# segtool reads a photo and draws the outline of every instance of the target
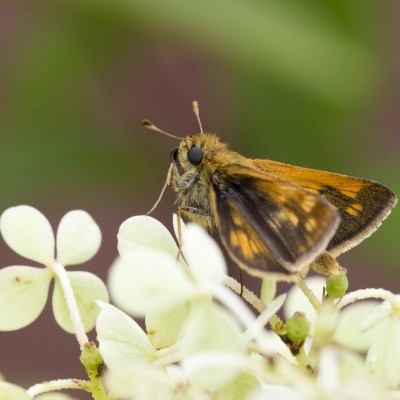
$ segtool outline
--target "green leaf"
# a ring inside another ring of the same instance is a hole
[[[50,282],[52,278],[51,274],[47,269],[37,268],[26,266],[10,266],[0,270],[0,330],[7,331],[20,329],[30,324],[39,316],[46,304]]]
[[[95,325],[97,316],[99,312],[99,308],[95,301],[100,300],[108,302],[109,298],[106,286],[101,279],[91,273],[83,271],[67,272],[71,283],[82,321],[84,327],[86,332],[90,331]],[[61,286],[56,279],[52,300],[53,310],[56,321],[64,330],[70,333],[75,333],[69,316],[69,314]]]

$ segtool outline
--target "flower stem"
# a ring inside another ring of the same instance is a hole
[[[242,296],[254,309],[260,313],[261,313],[265,310],[266,306],[261,300],[259,297],[258,297],[251,291],[246,287],[244,285],[243,289]],[[241,291],[241,285],[238,281],[233,278],[229,276],[225,276],[224,280],[224,284],[227,286],[235,292],[240,295]]]
[[[88,390],[91,394],[94,400],[113,400],[116,398],[115,397],[107,395],[104,387],[99,373],[96,369],[92,371],[87,371],[90,380],[90,384]]]
[[[78,389],[88,391],[90,391],[89,386],[89,382],[84,380],[78,379],[68,378],[70,379],[60,379],[51,381],[47,381],[42,383],[36,384],[32,386],[27,390],[27,394],[32,398],[40,394],[52,391],[56,391],[66,389]]]
[[[64,266],[58,263],[53,263],[53,269],[61,285],[71,320],[75,333],[77,340],[80,346],[81,350],[83,350],[84,346],[88,344],[89,340],[86,334],[79,311],[70,281]]]
[[[376,298],[388,301],[395,312],[400,310],[400,302],[395,295],[391,292],[387,290],[381,288],[377,289],[373,288],[367,288],[354,291],[347,294],[333,304],[339,309],[343,308],[348,305],[360,300],[363,300],[372,298]]]
[[[303,278],[297,275],[292,276],[292,281],[294,282],[307,298],[318,314],[320,312],[322,305],[320,301],[317,298],[314,293],[306,283]]]

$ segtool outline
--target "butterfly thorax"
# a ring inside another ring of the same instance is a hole
[[[249,160],[235,152],[231,151],[226,144],[221,142],[218,136],[214,134],[204,133],[189,136],[182,140],[179,146],[177,162],[174,165],[171,182],[173,188],[177,194],[177,198],[176,203],[181,206],[184,212],[185,208],[191,207],[194,212],[186,213],[189,219],[197,223],[210,230],[215,227],[215,222],[211,212],[210,197],[210,186],[213,178],[224,173],[226,166],[234,164],[247,164]],[[201,148],[204,154],[200,165],[193,165],[188,158],[188,151],[195,146]]]

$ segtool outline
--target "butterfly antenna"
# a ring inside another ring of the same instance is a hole
[[[204,133],[201,122],[199,115],[199,108],[197,100],[192,102],[193,107],[193,111],[197,119],[199,126],[201,134],[202,133]]]
[[[157,132],[175,139],[181,140],[184,139],[184,138],[171,134],[162,130],[153,124],[153,123],[146,119],[143,119],[141,122],[142,126],[150,130],[156,131]]]

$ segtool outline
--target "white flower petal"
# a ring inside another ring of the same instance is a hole
[[[362,323],[361,328],[363,331],[367,331],[379,324],[387,318],[393,313],[393,309],[388,301],[384,301],[379,304],[375,303],[375,308],[372,308]]]
[[[182,369],[192,383],[206,391],[215,391],[219,389],[229,381],[235,378],[239,372],[245,367],[248,360],[244,354],[240,354],[236,352],[229,352],[212,351],[208,352],[202,352],[185,358],[182,362]]]
[[[343,383],[351,383],[366,377],[365,368],[365,358],[363,354],[349,350],[341,349],[339,354],[340,358],[339,371],[339,376],[340,384],[343,385]]]
[[[320,351],[319,357],[318,374],[317,381],[317,385],[319,389],[322,393],[333,393],[340,384],[339,379],[339,359],[338,352],[333,348],[327,346]]]
[[[261,386],[257,378],[249,373],[245,372],[239,372],[237,376],[233,379],[227,382],[223,387],[219,388],[217,395],[215,398],[216,400],[233,399],[248,399],[248,395],[253,392]]]
[[[219,306],[206,302],[196,305],[192,312],[188,321],[188,325],[182,339],[182,351],[185,356],[182,365],[190,376],[191,380],[202,387],[210,390],[214,390],[224,384],[235,376],[245,361],[244,352],[246,343],[235,320]]]
[[[47,300],[50,281],[52,277],[48,269],[41,268],[37,268],[25,266],[10,266],[0,270],[0,331],[9,331],[22,328],[33,322],[40,314],[45,306]]]
[[[205,351],[236,352],[242,353],[246,346],[246,342],[243,337],[237,322],[223,309],[217,305],[206,302],[200,304],[196,304],[191,313],[183,340],[183,351],[187,354],[192,354]]]
[[[262,337],[262,341],[259,341],[262,347],[263,353],[272,357],[278,355],[287,361],[295,365],[297,362],[295,358],[279,336],[274,332],[270,330],[264,330]]]
[[[338,323],[333,336],[334,341],[342,345],[358,351],[366,351],[372,343],[376,337],[380,337],[383,333],[386,327],[386,324],[379,324],[372,328],[366,332],[362,332],[362,323],[376,306],[378,302],[372,301],[363,301],[352,304],[341,310],[340,309]]]
[[[56,240],[57,244],[57,261],[63,265],[74,265],[84,263],[93,257],[97,252],[101,243],[101,233],[100,229],[94,220],[87,212],[80,210],[69,211],[61,220],[57,232]]]
[[[155,368],[147,365],[138,365],[132,364],[125,368],[121,368],[117,370],[107,371],[104,378],[106,386],[109,392],[120,399],[163,400],[172,400],[179,397],[174,395],[175,383],[164,370]],[[185,400],[190,398],[185,396]],[[189,397],[194,400],[195,398]],[[201,398],[196,398],[198,400]]]
[[[3,400],[31,400],[31,397],[29,396],[28,395],[24,389],[16,385],[6,382],[0,382],[0,399]]]
[[[311,324],[311,331],[312,335],[315,331],[317,319],[317,314],[315,310],[307,298],[303,293],[297,286],[293,285],[293,287],[289,290],[287,298],[284,307],[284,313],[287,319],[289,318],[297,311],[304,313]],[[305,280],[306,283],[314,293],[320,301],[322,299],[322,295],[326,280],[318,275],[314,277],[310,277]]]
[[[95,301],[101,300],[107,303],[109,299],[107,289],[103,281],[94,274],[84,271],[76,271],[72,272],[67,272],[79,310],[82,322],[86,332],[92,330],[95,324],[99,309]],[[61,286],[56,280],[53,293],[52,302],[54,315],[57,322],[64,330],[70,333],[74,333],[74,329],[70,319],[68,310]]]
[[[227,267],[222,252],[214,240],[198,225],[191,223],[187,227],[183,233],[183,239],[184,245],[183,250],[184,256],[190,268],[190,269],[199,281],[222,281],[227,271]]]
[[[178,248],[172,236],[165,226],[155,219],[148,216],[135,216],[128,219],[121,224],[117,237],[118,239],[118,250],[121,256],[132,250],[145,249],[149,249],[153,251],[159,250],[171,254],[175,259],[178,253]]]
[[[267,399],[276,400],[305,400],[307,396],[304,396],[300,393],[288,387],[283,386],[279,385],[263,385],[262,390],[257,391],[250,396],[248,400],[263,400]]]
[[[399,366],[400,354],[400,321],[394,317],[391,321],[390,325],[381,336],[376,337],[368,352],[366,360],[366,368],[369,374],[375,378],[387,384],[392,389],[396,388],[400,383],[400,370]]]
[[[114,370],[126,368],[134,366],[140,363],[149,363],[155,360],[156,356],[156,351],[151,345],[145,333],[135,321],[112,305],[99,302],[101,309],[96,324],[97,338],[99,342],[99,349],[102,356],[109,369]]]
[[[264,328],[265,326],[272,317],[272,316],[276,314],[283,305],[286,299],[287,295],[285,294],[281,294],[272,301],[266,308],[256,319],[253,324],[249,326],[245,333],[246,340],[250,341],[260,335],[258,339],[261,343],[263,336],[259,334],[265,333]]]
[[[128,312],[136,315],[143,316],[148,312],[156,312],[168,309],[188,299],[192,296],[193,285],[189,280],[182,269],[172,257],[164,252],[158,252],[141,249],[143,250],[132,251],[117,259],[111,267],[109,275],[109,286],[111,295],[116,304],[123,309]]]
[[[50,224],[46,217],[41,212],[30,206],[22,205],[7,209],[1,216],[0,223],[1,234],[9,247],[22,256],[48,266],[54,259],[54,235]]]
[[[164,310],[160,312],[149,312],[146,314],[145,321],[147,334],[150,341],[155,348],[160,349],[169,347],[176,343],[181,336],[182,328],[188,317],[190,312],[190,304],[185,302],[177,305],[170,309]]]

